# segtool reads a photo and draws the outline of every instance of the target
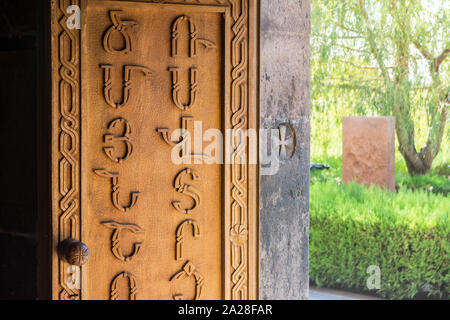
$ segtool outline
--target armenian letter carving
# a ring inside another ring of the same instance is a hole
[[[103,169],[95,169],[94,171],[98,176],[112,179],[111,180],[112,186],[112,200],[114,207],[123,212],[127,212],[135,206],[139,197],[140,192],[131,192],[130,195],[131,199],[128,206],[122,206],[119,200],[120,192],[119,177],[120,177],[119,173],[111,172],[107,171]]]
[[[181,279],[185,277],[190,278],[188,277],[193,277],[195,280],[195,297],[191,300],[199,300],[201,296],[203,287],[204,285],[204,277],[201,275],[192,262],[188,261],[183,268],[183,269],[171,277],[170,281],[173,281]],[[173,299],[176,300],[183,300],[184,297],[183,294],[178,293],[173,295]]]
[[[123,272],[119,274],[113,279],[113,280],[111,284],[110,296],[110,300],[119,300],[120,289],[119,288],[119,281],[122,279],[126,279],[128,280],[129,288],[129,300],[136,300],[138,290],[136,277],[132,274],[128,272]]]
[[[123,69],[124,77],[124,83],[122,87],[123,97],[121,102],[115,102],[112,93],[113,83],[111,74],[113,66],[110,64],[100,64],[100,68],[104,70],[104,97],[108,105],[112,107],[117,109],[122,108],[128,105],[131,101],[131,95],[133,91],[134,87],[134,83],[132,80],[132,75],[133,71],[138,71],[142,73],[147,80],[152,75],[152,71],[147,67],[131,65],[124,65]]]
[[[131,132],[131,127],[129,123],[125,119],[121,118],[114,119],[116,120],[111,121],[107,128],[110,130],[119,127],[122,123],[123,127],[123,132],[122,136],[118,136],[110,134],[104,134],[104,141],[105,145],[103,149],[106,155],[112,160],[119,163],[128,158],[132,153],[133,149],[133,145],[130,138]],[[116,142],[123,142],[125,145],[125,150],[126,148],[125,154],[121,157],[114,156],[115,147],[110,145],[110,144]]]
[[[181,201],[172,201],[172,206],[179,212],[185,214],[190,214],[194,210],[200,206],[201,202],[201,198],[199,192],[196,188],[191,185],[185,183],[184,178],[188,176],[194,181],[198,181],[200,179],[200,175],[192,169],[187,168],[180,172],[175,179],[174,187],[177,192],[191,197],[194,203],[191,208],[182,208]]]
[[[122,11],[118,10],[113,10],[109,13],[110,15],[110,19],[113,24],[110,28],[108,28],[103,38],[103,46],[106,52],[111,53],[118,53],[127,54],[132,51],[132,44],[131,37],[129,32],[129,28],[139,25],[136,21],[130,20],[121,20],[120,15]],[[113,48],[112,42],[112,38],[114,34],[118,34],[123,37],[124,43],[124,47],[121,49],[117,49]]]
[[[126,256],[123,255],[120,245],[120,236],[122,231],[127,230],[133,233],[137,234],[145,232],[138,225],[132,224],[124,224],[113,221],[105,221],[107,222],[102,222],[102,226],[103,225],[114,230],[112,236],[111,244],[111,248],[112,252],[116,258],[122,261],[126,262],[130,261],[139,254],[141,248],[143,243],[141,242],[136,242],[133,244],[134,248],[133,252],[130,255]]]

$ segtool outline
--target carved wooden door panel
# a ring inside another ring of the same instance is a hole
[[[222,158],[220,150],[208,152],[208,145],[232,129],[232,133],[256,128],[257,5],[253,0],[149,1],[52,0],[52,171],[53,299],[164,299],[186,300],[199,299],[257,299],[257,245],[258,223],[257,190],[257,166],[249,162],[250,140],[244,135],[234,136],[228,145],[225,140]],[[78,8],[81,15],[79,29],[74,23]],[[232,160],[225,164],[227,156]]]

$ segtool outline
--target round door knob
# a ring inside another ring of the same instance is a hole
[[[59,251],[60,256],[67,261],[70,265],[81,266],[87,262],[89,258],[89,250],[87,246],[83,243],[75,239],[66,239],[60,244]]]

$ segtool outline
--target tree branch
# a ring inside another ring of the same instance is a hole
[[[359,35],[362,33],[356,30],[354,30],[341,24],[336,21],[333,20],[332,22],[335,26],[347,31],[352,32]]]
[[[337,43],[336,42],[336,46],[340,47],[347,50],[360,53],[369,53],[368,51],[360,49],[353,48]]]
[[[446,48],[439,56],[435,58],[433,62],[434,70],[436,72],[440,71],[439,70],[439,68],[442,63],[450,53],[450,48]]]
[[[433,57],[429,51],[424,47],[417,41],[417,40],[413,42],[413,43],[417,50],[419,50],[425,59],[426,58],[428,60],[432,60],[433,58]]]
[[[383,77],[384,77],[386,81],[390,81],[390,75],[389,77],[388,69],[385,67],[384,62],[380,56],[378,47],[377,46],[374,40],[374,35],[373,31],[369,28],[368,23],[369,23],[368,18],[368,16],[364,6],[364,2],[361,0],[358,1],[359,5],[360,15],[364,18],[367,32],[368,33],[367,40],[369,44],[371,51],[375,58],[379,66],[379,68]]]
[[[337,59],[337,61],[347,64],[349,64],[359,69],[377,70],[378,70],[378,67],[368,66],[362,66],[354,63],[350,61],[345,60]]]

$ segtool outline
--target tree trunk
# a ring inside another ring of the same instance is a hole
[[[428,174],[430,171],[432,162],[428,162],[420,158],[420,157],[417,153],[418,159],[418,161],[415,156],[413,160],[408,154],[401,151],[400,151],[403,156],[407,166],[409,174],[412,175],[421,175]]]
[[[417,151],[415,147],[415,131],[414,124],[410,116],[406,114],[408,109],[404,106],[398,106],[398,104],[402,104],[402,102],[398,100],[397,108],[394,109],[394,114],[396,118],[396,131],[399,144],[399,150],[405,160],[408,169],[409,175],[418,174],[426,174],[430,172],[432,160],[430,161],[426,161]]]
[[[434,121],[429,130],[428,140],[426,146],[418,153],[415,147],[415,134],[414,125],[409,117],[401,116],[401,108],[397,109],[396,115],[396,131],[399,144],[399,150],[405,160],[408,169],[409,175],[421,175],[429,173],[433,162],[439,151],[444,134],[447,117],[447,110],[444,105],[441,112],[432,117]]]
[[[419,175],[428,174],[430,171],[432,163],[439,151],[445,128],[447,115],[445,103],[441,106],[438,97],[435,101],[436,106],[434,111],[430,115],[431,119],[427,142],[424,148],[417,152],[415,145],[415,130],[414,121],[411,114],[412,106],[411,107],[412,100],[410,96],[409,69],[410,43],[408,32],[409,32],[410,23],[409,19],[396,21],[398,28],[402,34],[394,40],[395,52],[395,64],[393,84],[389,91],[393,105],[393,111],[396,118],[396,130],[399,143],[399,149],[405,160],[410,175],[419,174]],[[430,71],[436,90],[435,94],[439,97],[439,90],[440,85],[439,72],[439,64],[446,58],[439,58],[440,60],[433,61],[430,66]]]

